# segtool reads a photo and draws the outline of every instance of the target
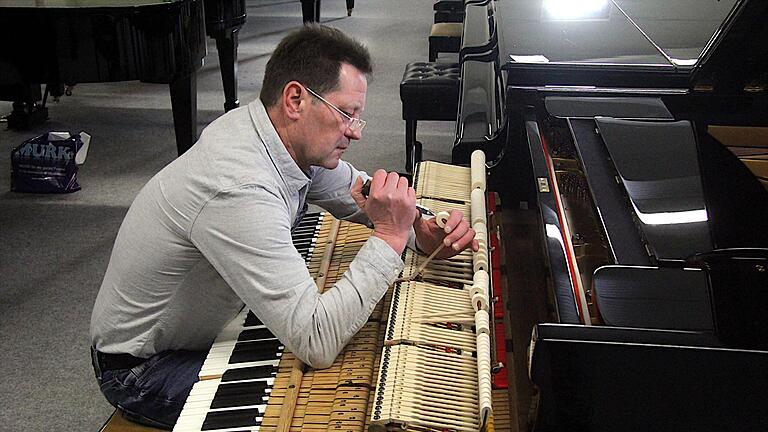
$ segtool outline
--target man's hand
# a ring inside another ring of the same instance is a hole
[[[412,223],[418,217],[419,213],[415,206],[416,202],[415,192],[408,184],[407,179],[393,172],[388,173],[383,170],[377,170],[372,177],[370,192],[367,198],[362,194],[362,178],[358,177],[351,190],[351,195],[360,208],[364,211],[374,226],[373,234],[385,241],[398,253],[402,253],[406,245]]]
[[[457,254],[469,247],[476,252],[479,247],[478,241],[474,239],[475,232],[470,226],[469,222],[463,219],[463,215],[461,211],[457,210],[451,210],[449,218],[444,227],[440,228],[437,224],[434,218],[430,219],[424,219],[419,217],[414,221],[413,225],[416,236],[416,243],[418,248],[423,252],[429,254],[442,244],[444,247],[435,257],[441,259],[448,258]]]

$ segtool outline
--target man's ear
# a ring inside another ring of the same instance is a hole
[[[282,104],[287,117],[293,120],[298,120],[307,103],[304,96],[305,93],[303,87],[295,81],[291,81],[285,85],[282,95]]]

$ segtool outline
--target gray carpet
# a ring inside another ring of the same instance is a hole
[[[24,133],[9,131],[0,125],[0,292],[0,363],[4,372],[0,381],[0,431],[96,431],[112,410],[97,389],[88,357],[88,326],[92,305],[105,269],[116,232],[131,201],[143,184],[175,156],[173,125],[167,86],[131,82],[108,84],[82,84],[75,87],[74,95],[50,105],[50,121]],[[427,59],[427,36],[432,20],[432,2],[423,0],[358,0],[352,17],[347,19],[343,0],[323,0],[322,21],[356,36],[371,48],[376,67],[363,116],[368,122],[361,141],[350,146],[345,158],[371,173],[374,168],[402,171],[404,164],[404,131],[398,86],[405,63]],[[10,192],[10,149],[27,138],[52,130],[87,131],[93,138],[87,160],[79,174],[82,190],[70,195],[30,195]],[[269,0],[249,0],[248,20],[240,35],[239,58],[239,95],[243,105],[257,96],[266,61],[274,46],[286,33],[302,24],[299,1]],[[222,113],[223,99],[215,45],[209,41],[205,66],[198,73],[198,126],[199,130]],[[424,122],[419,126],[419,138],[424,144],[424,159],[449,161],[454,126],[450,123]],[[10,103],[0,102],[0,113],[10,112]]]

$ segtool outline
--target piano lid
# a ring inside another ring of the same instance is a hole
[[[513,2],[497,2],[500,13],[499,25],[503,26],[503,36],[508,54],[502,61],[513,63],[578,63],[652,65],[660,67],[672,67],[665,57],[649,42],[621,12],[619,8],[608,0],[604,2],[607,6],[606,12],[601,16],[578,19],[562,19],[563,15],[557,13],[559,8],[574,9],[564,5],[565,1],[541,0],[528,0]],[[655,1],[650,4],[660,3]]]
[[[755,56],[768,50],[759,44],[767,30],[761,30],[767,7],[766,2],[743,0],[682,0],[671,2],[663,0],[634,1],[626,0],[596,0],[589,2],[570,2],[563,0],[529,0],[513,2],[498,2],[499,24],[504,28],[502,45],[505,49],[501,62],[510,73],[510,85],[585,85],[598,86],[692,88],[692,74],[695,70],[700,77],[738,73],[730,71],[733,58],[753,69],[766,70],[765,55]],[[750,47],[747,52],[734,56],[743,45]],[[592,5],[592,10],[584,10],[585,5]],[[582,76],[577,71],[591,72]],[[742,72],[751,76],[757,74]]]

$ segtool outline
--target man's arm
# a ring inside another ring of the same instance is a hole
[[[310,203],[317,205],[328,211],[335,217],[342,220],[347,220],[371,226],[370,220],[351,197],[350,190],[357,178],[362,177],[365,181],[371,177],[364,172],[358,170],[350,164],[342,160],[336,168],[332,170],[317,167],[313,167],[312,182],[307,198]]]
[[[196,220],[192,230],[192,241],[230,286],[282,342],[298,357],[311,366],[320,368],[329,366],[347,343],[366,322],[372,310],[402,269],[402,263],[398,253],[383,239],[375,236],[366,242],[346,273],[326,293],[319,294],[302,258],[292,245],[290,229],[290,213],[287,200],[267,185],[249,185],[230,190],[210,200]]]

